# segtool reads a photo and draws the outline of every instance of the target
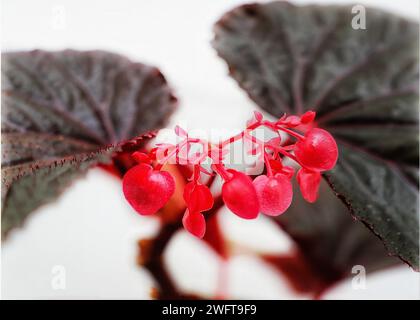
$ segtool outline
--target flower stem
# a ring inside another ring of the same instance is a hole
[[[268,155],[264,150],[264,160],[267,171],[267,175],[270,177],[274,176],[273,175],[272,169],[269,161],[270,159],[269,160]]]
[[[228,172],[227,171],[223,165],[219,164],[212,164],[212,166],[213,170],[217,172],[221,177],[224,181],[226,181],[230,180],[231,176],[232,175]]]

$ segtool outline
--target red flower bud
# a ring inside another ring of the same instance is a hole
[[[199,212],[206,211],[212,208],[214,202],[213,197],[208,187],[204,185],[198,184],[194,182],[189,182],[185,187],[183,195],[185,201],[190,212]]]
[[[199,212],[191,212],[187,209],[183,217],[182,222],[185,229],[195,236],[199,238],[203,238],[206,230],[206,224],[204,216]]]
[[[286,118],[282,123],[290,127],[295,127],[301,124],[301,120],[300,117],[293,115],[287,117]]]
[[[259,212],[259,204],[257,194],[250,177],[243,173],[231,169],[227,171],[232,174],[231,178],[224,183],[222,189],[222,197],[225,203],[230,210],[237,215],[242,218],[247,219],[253,219],[257,217]]]
[[[317,128],[313,128],[305,133],[305,138],[297,142],[294,150],[296,157],[304,167],[317,171],[331,170],[335,165],[338,157],[338,152],[337,145],[333,137],[325,130]]]
[[[143,152],[136,151],[131,155],[134,160],[138,163],[142,163],[149,164],[151,163],[151,159],[149,155]]]
[[[293,196],[292,184],[291,183],[287,176],[280,174],[276,174],[275,176],[269,177],[262,175],[254,179],[253,183],[257,193],[260,205],[260,211],[266,215],[275,216],[279,215],[285,212],[291,204]]]
[[[123,192],[125,197],[132,207],[141,215],[147,215],[154,214],[166,204],[174,192],[175,190],[175,183],[173,177],[168,172],[162,171],[154,171],[150,165],[144,164],[139,164],[127,171],[123,178]]]
[[[316,113],[313,111],[307,111],[302,115],[300,119],[302,124],[307,124],[311,122],[315,119]]]
[[[318,197],[318,192],[321,178],[321,174],[318,172],[308,170],[303,168],[298,171],[297,177],[297,181],[300,187],[303,198],[307,201],[311,203],[315,202]]]

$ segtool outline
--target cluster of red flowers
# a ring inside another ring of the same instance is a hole
[[[175,132],[183,140],[177,144],[159,144],[148,153],[138,152],[131,154],[138,164],[128,170],[123,179],[123,191],[127,200],[136,211],[143,215],[154,214],[166,204],[175,191],[175,181],[169,172],[160,170],[169,160],[178,159],[183,155],[183,163],[193,168],[191,180],[185,187],[183,195],[187,208],[183,218],[183,224],[186,230],[200,238],[204,236],[206,227],[205,219],[202,213],[212,208],[214,202],[212,193],[208,187],[200,182],[202,174],[212,175],[217,174],[223,179],[222,198],[227,207],[238,216],[245,219],[254,219],[261,213],[275,217],[285,212],[292,202],[293,193],[291,180],[294,175],[294,168],[283,164],[285,158],[289,158],[301,166],[296,175],[303,198],[312,203],[317,199],[321,173],[334,167],[338,157],[337,145],[333,137],[327,131],[314,127],[315,112],[309,111],[301,116],[283,116],[276,121],[266,121],[259,112],[255,112],[253,119],[248,122],[246,129],[239,134],[217,144],[213,144],[201,139],[190,138],[184,130],[177,126]],[[225,167],[224,160],[228,146],[239,140],[250,141],[255,147],[251,152],[259,155],[265,166],[265,174],[257,177],[253,180],[245,173]],[[251,132],[261,127],[266,128],[276,133],[276,137],[267,141],[258,140]],[[201,151],[189,155],[192,145],[201,145]],[[211,162],[211,170],[204,169],[203,162],[209,158]],[[280,132],[286,133],[288,138],[282,139]]]

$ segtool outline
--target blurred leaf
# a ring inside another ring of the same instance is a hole
[[[332,188],[348,207],[353,215],[383,240],[390,254],[397,255],[415,269],[419,269],[418,170],[418,24],[376,9],[366,8],[366,30],[356,30],[352,28],[352,6],[322,6],[314,5],[298,7],[285,2],[272,2],[265,4],[254,4],[241,6],[224,15],[216,25],[214,45],[219,55],[227,61],[230,73],[260,107],[278,118],[284,113],[301,114],[307,109],[317,110],[317,124],[332,132],[339,144],[339,160],[336,168],[325,176]]]
[[[347,214],[347,208],[334,194],[327,183],[323,181],[320,187],[320,197],[314,204],[304,201],[296,185],[294,200],[286,213],[273,219],[288,233],[299,246],[299,252],[293,252],[292,256],[264,256],[266,260],[288,275],[293,287],[299,291],[320,294],[334,283],[347,277],[353,276],[352,271],[353,266],[362,265],[368,273],[401,263],[397,258],[388,256],[382,243],[366,228]]]
[[[100,51],[84,52],[68,50],[60,52],[33,51],[2,54],[2,235],[21,224],[28,214],[39,206],[56,198],[71,181],[96,164],[110,162],[114,151],[124,151],[131,145],[140,143],[143,137],[141,135],[162,126],[175,107],[176,101],[166,81],[158,69],[130,61],[122,56]],[[137,136],[141,137],[130,141],[126,140]]]

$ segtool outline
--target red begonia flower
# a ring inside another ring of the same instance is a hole
[[[123,178],[123,192],[125,197],[132,207],[141,215],[150,215],[155,213],[165,205],[175,191],[175,182],[172,176],[167,171],[155,171],[150,165],[144,164],[139,164],[127,171]]]
[[[335,166],[338,156],[337,144],[331,134],[324,130],[317,128],[313,128],[306,132],[305,138],[297,142],[294,150],[296,157],[301,163],[303,166],[316,171],[330,170]]]
[[[226,206],[235,214],[244,219],[255,219],[260,212],[274,217],[285,212],[291,204],[293,193],[291,180],[295,173],[294,167],[282,165],[290,158],[302,166],[297,175],[297,180],[305,201],[314,202],[317,198],[322,172],[333,168],[337,162],[338,150],[335,140],[327,131],[317,128],[314,122],[316,114],[314,111],[308,111],[301,115],[284,115],[275,121],[265,121],[261,113],[255,112],[253,118],[249,121],[245,130],[229,138],[214,144],[199,138],[191,138],[185,130],[177,126],[174,133],[183,141],[176,144],[164,143],[157,144],[148,153],[138,149],[131,156],[138,164],[127,172],[123,179],[123,191],[126,198],[133,208],[142,215],[154,214],[165,205],[175,191],[175,181],[169,173],[160,170],[168,161],[173,160],[178,164],[193,166],[192,181],[184,185],[183,196],[187,208],[182,220],[185,229],[197,237],[202,238],[206,230],[206,221],[202,213],[212,208],[215,202],[209,188],[214,180],[213,176],[208,181],[209,186],[201,184],[201,173],[211,176],[218,175],[224,180],[221,196]],[[224,161],[225,155],[229,153],[228,146],[240,140],[250,145],[249,154],[262,156],[257,160],[264,162],[267,175],[258,176],[254,181],[244,173],[231,169],[227,169]],[[258,139],[249,133],[261,127],[264,127],[278,134],[268,141]],[[209,157],[211,170],[207,169],[202,162]],[[281,132],[288,136],[282,139]]]
[[[269,177],[265,175],[261,175],[254,179],[253,183],[257,193],[259,201],[260,207],[261,212],[267,215],[273,216],[277,216],[285,212],[291,204],[293,196],[292,184],[287,176],[280,174],[276,174],[275,176]]]
[[[195,183],[197,182],[192,181],[186,185],[184,191],[183,196],[188,208],[192,212],[199,212],[206,211],[212,208],[214,202],[213,197],[208,187],[204,185]]]
[[[297,174],[297,181],[300,187],[303,198],[307,201],[311,203],[315,202],[318,197],[318,193],[321,177],[320,172],[308,170],[302,167]]]
[[[225,182],[222,187],[222,196],[223,200],[228,208],[234,213],[240,217],[246,219],[253,219],[257,217],[259,212],[259,205],[258,198],[257,194],[250,177],[243,173],[232,169],[227,170],[231,175],[230,179]]]
[[[204,235],[206,230],[206,226],[205,219],[202,213],[198,212],[191,212],[191,211],[187,209],[183,217],[182,222],[185,229],[189,232],[195,236],[199,238],[203,238]]]

